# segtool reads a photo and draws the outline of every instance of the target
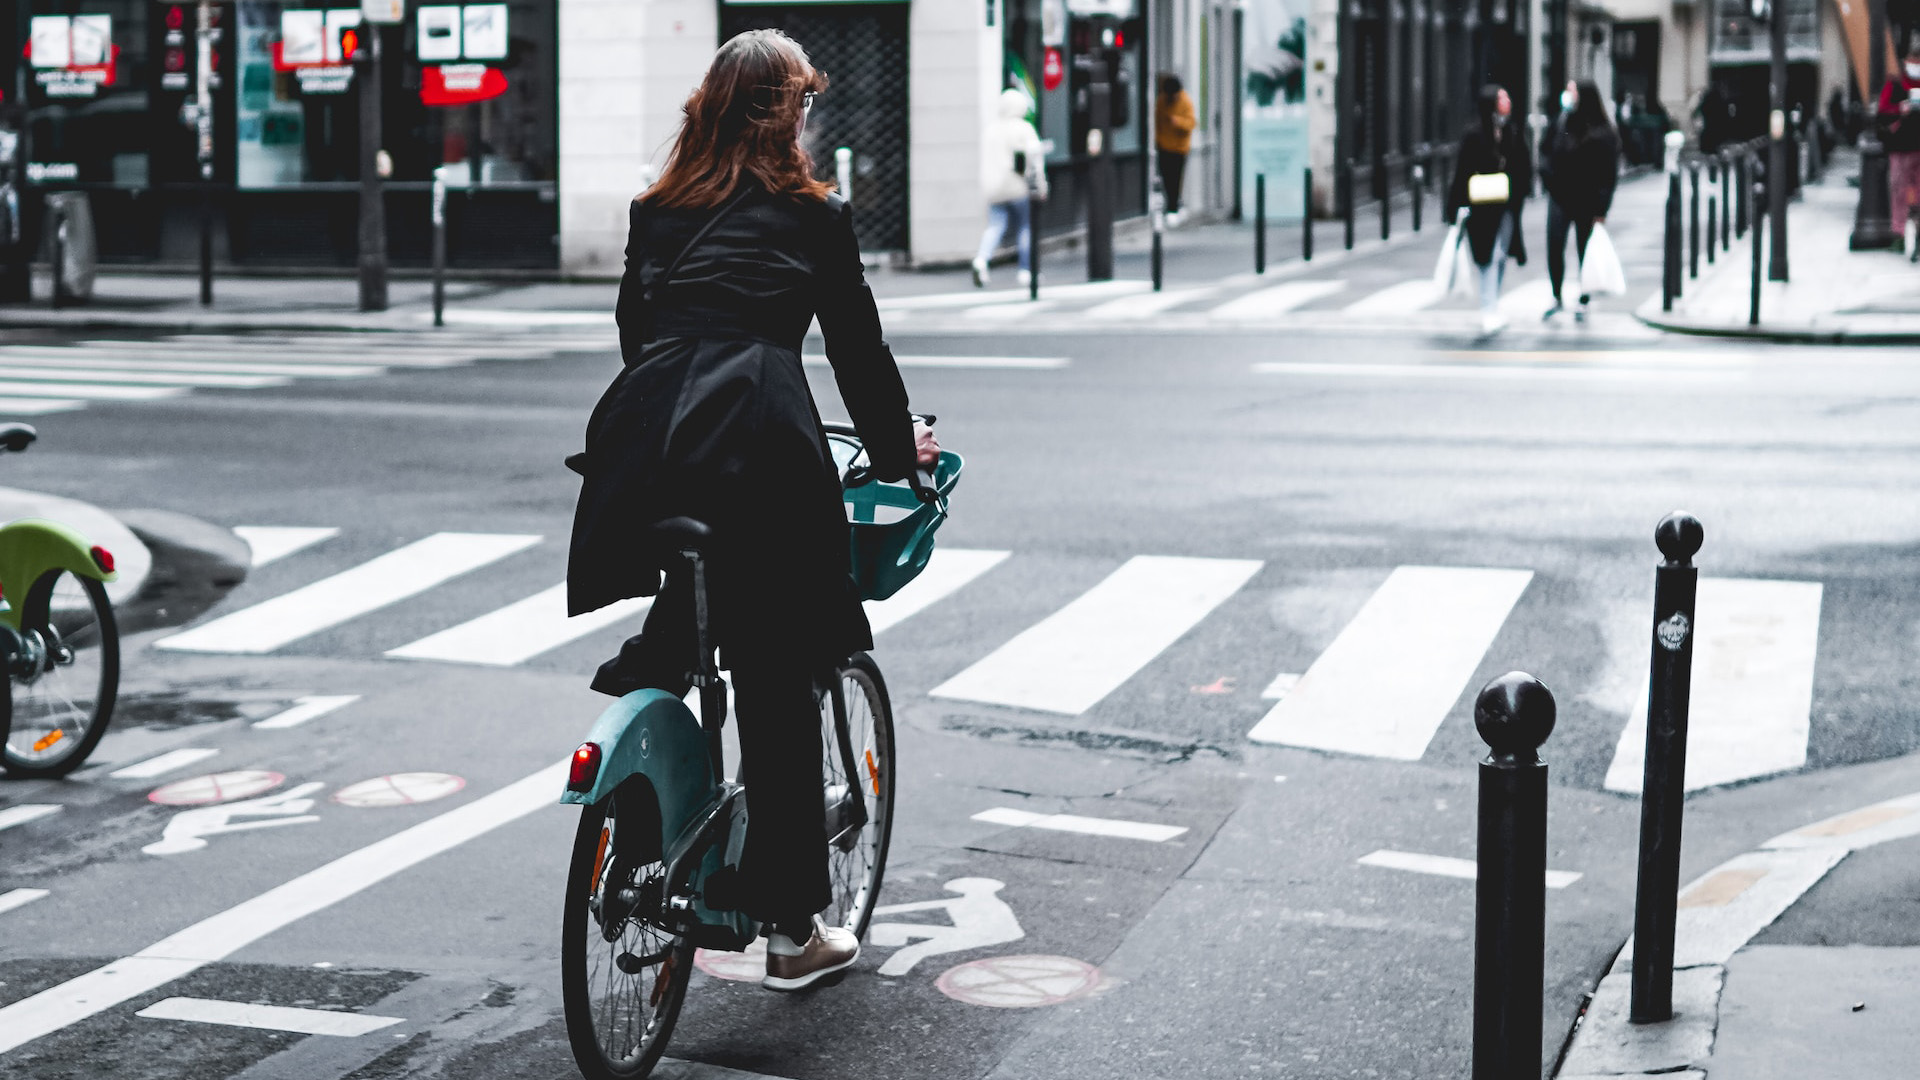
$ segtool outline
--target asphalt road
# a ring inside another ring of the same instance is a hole
[[[914,400],[968,463],[941,549],[1009,554],[878,640],[901,725],[901,807],[884,903],[958,898],[948,882],[990,879],[1020,936],[923,958],[897,977],[877,973],[893,950],[874,945],[842,986],[791,998],[699,973],[665,1075],[792,1077],[1464,1076],[1470,1053],[1473,885],[1457,878],[1359,863],[1372,852],[1473,858],[1476,760],[1472,691],[1510,668],[1531,671],[1557,694],[1549,865],[1581,876],[1549,894],[1545,1063],[1630,927],[1638,801],[1607,783],[1645,675],[1658,518],[1683,507],[1705,522],[1704,575],[1732,582],[1699,617],[1709,684],[1781,722],[1701,765],[1737,779],[1690,801],[1688,872],[1914,776],[1920,705],[1911,659],[1920,638],[1919,378],[1902,352],[1729,346],[1677,339],[1590,348],[1516,331],[1489,344],[1409,328],[1372,332],[895,335],[902,356],[1021,356],[1062,364],[906,368]],[[565,757],[605,702],[584,681],[632,624],[603,628],[503,666],[386,656],[560,582],[575,481],[561,466],[618,359],[605,347],[555,352],[509,336],[492,347],[526,357],[108,403],[40,419],[42,443],[5,463],[5,483],[120,508],[163,507],[227,526],[322,527],[339,532],[258,567],[200,626],[445,532],[531,537],[432,588],[280,645],[231,639],[209,652],[156,648],[166,629],[130,643],[122,715],[90,768],[66,783],[0,783],[0,808],[58,804],[60,811],[0,831],[0,890],[48,890],[0,915],[0,1003],[103,993],[82,974],[176,961],[163,939],[211,918],[193,948],[219,955],[103,1009],[45,1021],[0,1011],[0,1036],[35,1035],[0,1057],[0,1072],[29,1078],[574,1076],[558,1002],[559,901],[576,812],[509,787]],[[276,773],[263,827],[207,835],[202,849],[149,855],[179,812],[146,798],[158,784],[236,769]],[[946,996],[935,981],[957,964],[1021,954],[1096,965],[1082,996],[1031,1010],[986,1007]],[[137,1016],[169,996],[360,1011],[402,1021],[359,1037],[312,1036]],[[392,871],[336,893],[302,875],[459,807],[510,806],[467,837],[425,831]],[[1171,840],[1085,835],[974,820],[994,808],[1174,826]],[[455,775],[416,805],[361,808],[331,799],[351,783],[408,771]],[[1367,710],[1385,687],[1424,688],[1430,708],[1381,727]],[[113,769],[192,747],[218,754],[151,779],[115,779]],[[332,346],[340,363],[377,364],[418,342],[354,337]],[[295,727],[252,727],[313,696],[354,699]],[[837,411],[829,371],[809,369],[825,413]],[[261,360],[319,346],[259,340]],[[1249,739],[1271,712],[1283,739]]]

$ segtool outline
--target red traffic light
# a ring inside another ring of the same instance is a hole
[[[340,31],[340,57],[343,62],[351,62],[355,60],[360,49],[360,34],[357,28],[347,27]]]

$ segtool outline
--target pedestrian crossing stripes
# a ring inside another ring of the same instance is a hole
[[[50,895],[50,890],[29,888],[17,888],[0,894],[0,914],[10,911]]]
[[[480,332],[438,331],[375,334],[329,333],[238,335],[198,334],[134,340],[93,339],[61,343],[25,343],[0,346],[0,415],[29,416],[74,411],[94,402],[138,402],[174,398],[199,390],[257,390],[287,387],[301,381],[367,379],[398,369],[438,369],[483,361],[545,358],[569,350],[608,350],[617,344],[612,333],[573,333],[523,338]]]
[[[1233,698],[1227,708],[1258,707],[1242,728],[1251,742],[1386,760],[1415,761],[1428,757],[1444,724],[1459,713],[1498,638],[1527,600],[1534,573],[1529,569],[1408,565],[1393,568],[1329,631],[1309,664],[1256,635],[1241,635],[1231,649],[1258,666],[1249,690],[1270,679],[1260,695]],[[1255,580],[1264,563],[1257,560],[1139,555],[1070,591],[1047,585],[1050,612],[1003,638],[988,637],[971,657],[941,653],[937,670],[896,677],[896,685],[926,685],[928,698],[1072,716],[1087,714],[1170,657],[1187,664],[1195,653],[1188,636]],[[1818,582],[1707,578],[1699,586],[1687,781],[1694,790],[1802,768],[1809,758],[1823,588]],[[158,649],[199,653],[270,654],[414,598],[474,571],[531,551],[540,536],[438,532],[160,639]],[[501,596],[490,611],[382,651],[390,659],[506,668],[526,665],[605,631],[601,653],[641,626],[650,601],[637,597],[573,619],[565,615],[565,586]],[[1032,587],[1033,565],[1009,550],[938,547],[924,572],[894,597],[866,604],[869,620],[884,649],[902,625],[940,607],[967,623],[983,617],[979,599],[959,599],[991,575],[996,589]],[[1609,688],[1621,700],[1600,709],[1620,723],[1582,736],[1612,750],[1604,787],[1637,792],[1645,734],[1645,682],[1604,675],[1606,686],[1640,687],[1638,699]],[[335,530],[318,526],[245,526],[260,559],[327,565],[340,560]],[[292,728],[357,700],[343,695],[306,697],[255,727]],[[172,771],[191,748],[130,766],[141,774]],[[0,812],[0,830],[52,809],[16,806]],[[1556,683],[1555,690],[1593,703],[1595,691]],[[1176,689],[1211,679],[1223,669],[1210,668],[1196,680],[1181,671]],[[522,580],[523,566],[472,581]],[[1644,640],[1643,624],[1606,638]]]

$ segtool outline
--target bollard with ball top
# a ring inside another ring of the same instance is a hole
[[[1480,763],[1474,971],[1473,1080],[1533,1080],[1541,1075],[1544,959],[1544,928],[1548,769],[1536,752],[1553,730],[1557,711],[1551,691],[1531,676],[1516,670],[1491,681],[1477,695],[1474,712],[1476,728],[1492,752]]]
[[[1691,666],[1698,570],[1690,561],[1703,544],[1703,526],[1689,514],[1675,512],[1662,519],[1656,530],[1656,542],[1665,559],[1656,572],[1655,606],[1642,793],[1642,810],[1629,1020],[1638,1024],[1671,1020],[1677,893],[1679,880]]]

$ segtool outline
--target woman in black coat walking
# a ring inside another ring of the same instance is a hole
[[[1595,83],[1584,80],[1569,83],[1562,97],[1562,118],[1555,126],[1542,172],[1544,185],[1549,195],[1547,231],[1547,264],[1555,301],[1542,318],[1551,319],[1564,309],[1562,291],[1566,270],[1565,249],[1569,229],[1573,231],[1579,263],[1583,263],[1594,226],[1603,222],[1610,209],[1618,178],[1620,142],[1608,116],[1608,109]],[[1574,317],[1583,322],[1589,312],[1590,296],[1581,291]]]
[[[1526,140],[1512,117],[1512,100],[1503,88],[1490,84],[1478,94],[1478,122],[1462,135],[1445,212],[1450,221],[1465,210],[1465,230],[1475,263],[1480,269],[1481,328],[1484,335],[1494,334],[1507,323],[1497,308],[1507,257],[1524,266],[1526,255],[1520,224],[1521,211],[1532,184],[1532,165]],[[1500,192],[1501,182],[1494,177],[1504,177],[1504,192]]]
[[[814,97],[827,86],[798,45],[777,31],[752,31],[726,42],[685,107],[685,118],[661,178],[631,205],[627,262],[616,310],[624,366],[591,415],[584,454],[572,463],[584,474],[567,572],[570,615],[630,597],[659,593],[642,631],[598,671],[592,687],[614,696],[649,687],[685,695],[694,653],[692,599],[676,577],[660,590],[668,553],[646,549],[644,531],[649,524],[681,515],[705,522],[715,534],[707,553],[711,632],[732,675],[751,822],[741,868],[741,910],[770,926],[767,983],[773,989],[797,989],[853,963],[859,947],[849,932],[825,927],[816,916],[830,901],[820,776],[821,728],[815,678],[854,651],[871,647],[871,631],[850,573],[849,538],[841,488],[802,366],[800,346],[817,315],[838,385],[880,479],[897,479],[938,459],[938,443],[913,414],[864,276],[848,203],[817,179],[799,137]]]

